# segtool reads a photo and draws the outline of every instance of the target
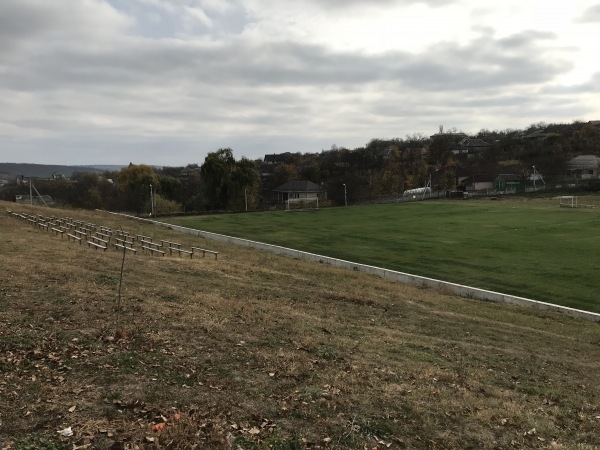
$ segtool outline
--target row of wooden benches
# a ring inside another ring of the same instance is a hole
[[[72,240],[79,243],[85,242],[89,247],[106,251],[109,247],[113,232],[110,228],[101,226],[99,231],[93,231],[87,223],[78,223],[73,227],[68,227],[64,224],[74,225],[73,221],[66,222],[55,217],[47,218],[40,216],[32,216],[10,211],[6,211],[14,216],[27,221],[45,230],[61,236],[66,235],[68,241]],[[168,250],[170,256],[175,252],[180,256],[184,254],[189,255],[192,259],[194,254],[201,253],[204,258],[207,253],[214,255],[217,260],[219,252],[194,246],[189,250],[181,249],[182,244],[166,240],[160,240],[160,244],[154,242],[152,237],[141,235],[133,235],[118,229],[112,243],[116,250],[129,251],[133,253],[138,252],[134,245],[136,239],[140,244],[142,251],[164,256]]]

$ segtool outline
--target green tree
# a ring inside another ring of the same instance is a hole
[[[117,175],[118,180],[122,197],[121,207],[128,210],[131,210],[139,214],[145,212],[151,211],[150,196],[150,185],[156,191],[159,186],[159,181],[155,169],[150,166],[142,164],[138,165],[131,164],[127,167],[120,170]]]
[[[222,148],[214,152],[209,153],[205,158],[205,160],[201,167],[201,172],[203,187],[208,204],[208,209],[223,209],[227,207],[229,197],[231,188],[232,175],[235,165],[235,160],[231,148]]]
[[[228,207],[240,210],[246,208],[246,201],[248,204],[248,209],[253,209],[259,197],[260,189],[260,176],[256,166],[255,162],[243,157],[240,161],[236,162],[234,170],[231,177],[232,181],[231,196],[228,203]]]
[[[236,161],[230,148],[224,148],[208,154],[205,159],[204,163],[201,167],[202,183],[206,201],[205,206],[210,209],[234,209],[241,210],[245,208],[246,197],[251,205],[258,199],[260,188],[260,176],[255,162],[246,158]]]

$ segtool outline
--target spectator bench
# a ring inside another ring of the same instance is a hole
[[[203,257],[205,257],[205,254],[208,253],[213,254],[215,255],[215,259],[217,259],[219,252],[211,250],[201,248],[197,247],[191,247],[192,251],[192,252],[199,251],[197,252],[202,252]]]
[[[153,243],[153,242],[146,240],[143,239],[140,241],[141,245],[141,249],[149,251],[153,254],[158,253],[164,256],[165,255],[165,251],[161,250],[162,246],[162,244]]]
[[[78,241],[81,246],[81,237],[75,235],[70,233],[67,233],[66,235],[69,242],[72,238],[73,240],[74,241]]]
[[[102,249],[106,251],[108,247],[108,241],[107,241],[96,236],[91,236],[90,239],[92,240],[88,240],[87,243],[89,247],[93,247],[97,250],[98,248]]]

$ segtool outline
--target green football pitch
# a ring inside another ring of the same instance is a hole
[[[596,208],[560,208],[558,199],[541,199],[533,200],[514,198],[509,200],[453,200],[429,201],[400,204],[353,206],[301,212],[291,211],[169,218],[169,222],[187,227],[274,244],[351,261],[525,297],[600,313],[598,272],[600,268],[600,210]],[[599,204],[600,200],[592,196],[578,199],[580,203]]]

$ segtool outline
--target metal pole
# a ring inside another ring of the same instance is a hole
[[[33,200],[32,191],[32,180],[30,177],[30,205],[33,206],[33,202],[32,198]]]
[[[154,204],[153,191],[153,187],[151,183],[150,185],[150,191],[151,209],[151,213],[153,217],[154,215]]]
[[[348,206],[347,199],[347,194],[346,185],[345,183],[343,184],[344,188],[344,196],[345,204],[346,208]]]
[[[248,211],[248,206],[247,193],[247,189],[246,187],[244,192],[245,196],[245,211]]]

